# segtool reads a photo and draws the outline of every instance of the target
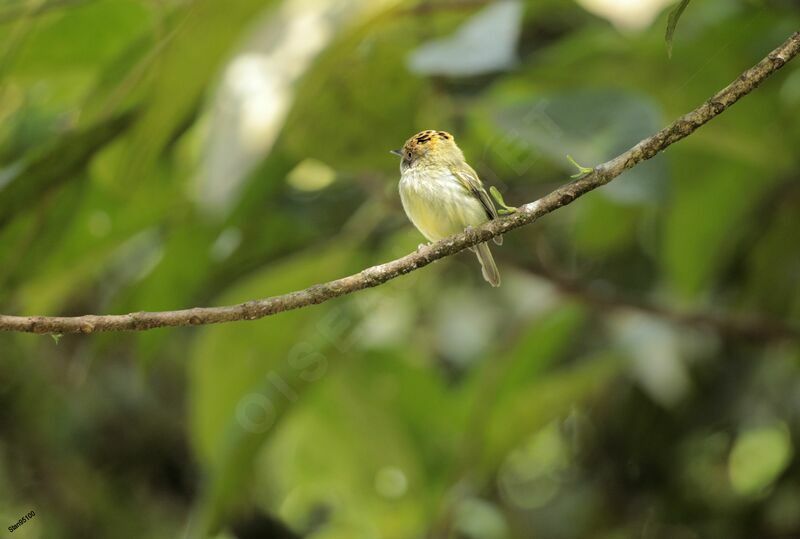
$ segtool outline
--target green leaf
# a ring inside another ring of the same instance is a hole
[[[681,0],[681,2],[669,13],[665,36],[667,48],[668,55],[671,59],[672,54],[673,38],[674,33],[679,20],[690,1],[691,0]]]
[[[510,214],[514,213],[518,211],[517,207],[508,206],[505,202],[502,195],[498,189],[494,186],[490,186],[489,191],[496,203],[500,206],[499,213],[502,214]]]
[[[756,496],[763,493],[778,477],[790,463],[793,455],[793,450],[789,432],[785,424],[780,423],[776,425],[749,430],[743,433],[738,437],[731,451],[728,467],[729,475],[733,489],[743,496]]]
[[[578,169],[577,173],[571,175],[570,177],[576,179],[586,175],[592,172],[593,168],[589,167],[585,167],[577,163],[571,155],[567,154],[566,157],[570,163],[574,165]]]

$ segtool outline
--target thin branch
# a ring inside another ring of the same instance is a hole
[[[796,33],[757,64],[697,108],[615,158],[594,168],[589,174],[557,189],[537,201],[521,206],[518,212],[421,248],[411,254],[386,263],[368,268],[356,274],[286,294],[225,307],[200,307],[176,311],[134,313],[122,315],[89,315],[77,317],[25,317],[0,315],[0,330],[35,333],[89,333],[103,331],[137,331],[163,327],[189,326],[258,319],[278,313],[317,304],[367,288],[374,287],[497,236],[529,224],[612,180],[625,171],[654,156],[672,144],[686,137],[746,95],[800,52],[800,31]]]
[[[679,325],[710,330],[723,336],[739,338],[756,341],[800,340],[800,327],[792,325],[782,320],[753,315],[736,315],[712,312],[689,312],[674,310],[668,307],[636,299],[625,297],[619,293],[596,289],[569,278],[565,278],[562,274],[538,267],[528,267],[526,270],[550,283],[561,293],[593,307],[604,309],[636,311],[651,316],[657,317]]]

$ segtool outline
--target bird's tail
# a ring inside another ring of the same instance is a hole
[[[494,287],[500,286],[500,275],[488,245],[487,243],[482,243],[476,246],[476,253],[479,261],[482,267],[482,272],[484,279]]]

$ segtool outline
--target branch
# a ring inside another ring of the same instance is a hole
[[[549,282],[561,293],[593,307],[604,309],[636,311],[680,325],[711,330],[723,336],[756,341],[769,341],[800,340],[800,328],[777,319],[751,315],[734,315],[710,312],[686,312],[674,310],[667,307],[635,299],[627,298],[615,292],[597,290],[572,279],[566,278],[560,273],[537,267],[526,267],[529,272]]]
[[[672,144],[686,137],[746,95],[800,52],[800,32],[796,32],[762,60],[697,108],[615,158],[594,168],[590,173],[553,191],[542,198],[519,208],[518,212],[421,248],[410,254],[395,260],[365,269],[359,273],[290,293],[224,307],[200,307],[175,311],[133,313],[122,315],[90,315],[75,317],[24,317],[0,315],[0,330],[34,333],[90,333],[102,331],[137,331],[163,327],[189,326],[258,319],[278,313],[317,304],[364,289],[374,287],[497,236],[529,224],[612,180],[625,171],[654,156]]]

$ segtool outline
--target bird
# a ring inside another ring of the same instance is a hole
[[[412,223],[429,241],[434,242],[497,218],[498,212],[478,175],[467,162],[462,151],[456,143],[453,135],[445,131],[424,130],[407,139],[402,149],[390,151],[401,158],[399,189],[402,205],[407,216]],[[471,248],[476,254],[481,265],[483,278],[493,287],[500,286],[501,281],[499,272],[487,243],[481,243]],[[502,245],[502,236],[496,236],[493,242]]]

